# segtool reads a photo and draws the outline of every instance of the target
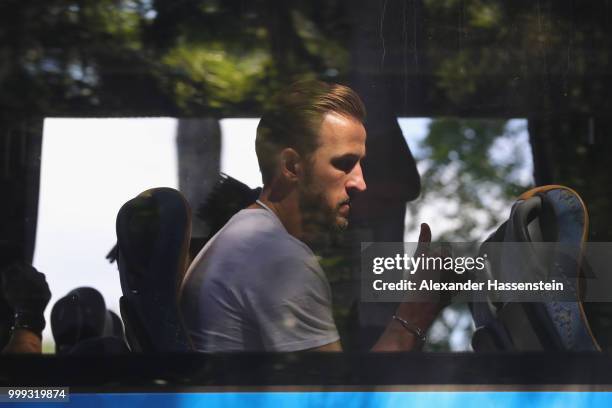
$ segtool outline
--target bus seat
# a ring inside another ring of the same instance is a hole
[[[546,258],[533,256],[528,259],[517,259],[513,257],[512,246],[503,246],[494,259],[488,259],[488,278],[510,280],[519,273],[541,267],[545,267],[554,272],[554,279],[568,285],[580,295],[581,286],[580,281],[580,262],[583,245],[587,238],[588,224],[588,213],[582,200],[576,192],[564,186],[552,185],[534,188],[521,195],[513,206],[509,220],[500,226],[481,246],[482,254],[489,243],[532,242],[553,242],[563,244],[564,252],[556,249]],[[498,351],[505,350],[528,351],[548,350],[567,351],[594,351],[600,348],[591,330],[581,301],[511,302],[500,303],[489,299],[489,302],[473,302],[470,306],[476,329],[472,339],[472,346],[475,351]],[[567,256],[567,248],[574,252]]]
[[[167,352],[186,351],[190,350],[189,342],[182,325],[177,302],[177,292],[188,262],[189,241],[191,234],[191,211],[189,205],[181,193],[171,188],[154,188],[143,192],[123,205],[119,211],[116,222],[117,240],[117,259],[123,296],[120,300],[121,313],[126,329],[126,335],[132,351],[151,352],[162,351]]]
[[[94,345],[111,342],[116,345],[112,350],[128,350],[125,344],[125,337],[123,328],[120,318],[114,313],[108,310],[102,295],[96,289],[89,287],[80,287],[71,291],[55,303],[51,312],[51,327],[56,347],[56,354],[72,353],[74,349],[84,343]],[[104,347],[97,347],[96,350],[104,351]]]

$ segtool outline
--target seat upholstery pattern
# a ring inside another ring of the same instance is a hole
[[[504,247],[498,259],[491,260],[487,272],[490,278],[500,278],[506,280],[520,280],[520,274],[530,273],[535,268],[547,268],[550,278],[563,283],[566,290],[573,290],[579,301],[570,302],[552,301],[532,303],[516,302],[496,303],[492,302],[472,303],[471,310],[477,329],[472,340],[473,348],[478,351],[509,350],[529,351],[542,350],[594,351],[600,348],[592,333],[580,298],[581,290],[581,253],[588,234],[588,214],[585,204],[576,192],[564,186],[550,185],[532,189],[521,195],[514,204],[509,219],[483,243],[482,249],[490,242],[542,242],[557,243],[556,249],[545,260],[538,256],[518,259],[511,245]]]

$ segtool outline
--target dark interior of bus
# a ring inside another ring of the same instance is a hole
[[[131,248],[134,212],[150,204],[132,201],[143,191],[132,191],[117,218],[117,247],[102,248],[118,271],[112,278],[124,288],[121,310],[104,310],[99,325],[123,341],[82,345],[82,353],[64,353],[59,340],[41,355],[1,355],[0,376],[2,385],[70,385],[83,390],[166,389],[199,386],[264,386],[482,384],[598,384],[611,383],[612,303],[597,300],[579,304],[593,344],[584,348],[547,340],[547,330],[535,305],[526,305],[512,321],[526,317],[536,329],[536,340],[524,341],[518,325],[508,343],[477,331],[468,305],[454,304],[438,325],[441,334],[420,352],[378,355],[366,352],[379,336],[396,303],[363,303],[355,291],[360,241],[403,242],[409,229],[421,222],[419,215],[425,199],[454,200],[458,208],[450,215],[457,223],[438,240],[481,243],[506,220],[512,203],[527,190],[548,185],[564,186],[576,192],[584,204],[588,242],[612,242],[612,183],[609,178],[612,137],[612,7],[608,1],[540,0],[536,1],[426,0],[315,0],[311,1],[225,0],[52,0],[38,3],[9,0],[0,3],[0,184],[2,191],[0,218],[0,268],[16,262],[34,264],[44,164],[45,129],[48,119],[175,118],[178,127],[176,140],[178,187],[192,215],[173,208],[173,217],[183,216],[163,245],[172,249],[160,255],[150,242]],[[149,290],[167,289],[175,277],[165,263],[192,258],[231,214],[253,201],[258,191],[242,184],[228,189],[224,208],[206,206],[206,197],[226,178],[222,174],[220,120],[260,117],[273,95],[286,84],[307,78],[350,85],[362,98],[367,110],[367,155],[362,165],[369,189],[356,200],[347,237],[326,249],[321,264],[328,274],[334,301],[334,315],[345,353],[258,353],[210,355],[191,352],[176,320],[177,311],[163,303],[145,302],[130,296],[149,282],[148,273],[163,276]],[[515,140],[507,124],[521,119],[532,172],[528,180],[514,178],[521,157],[508,151],[509,162],[499,163],[488,158],[501,139]],[[429,118],[418,154],[398,123],[398,118]],[[12,324],[13,311],[0,296],[0,341],[6,345]],[[158,218],[153,225],[145,219],[138,232],[145,240],[165,225]],[[152,265],[144,280],[130,280],[142,256]],[[139,307],[155,313],[163,322],[138,318]],[[540,239],[556,227],[541,216]],[[83,197],[78,206],[95,208],[96,197]],[[99,303],[99,294],[82,290],[77,295]],[[72,147],[60,153],[66,159],[84,154]],[[503,214],[486,199],[490,195],[505,205]],[[461,351],[451,345],[454,335],[464,339]],[[70,309],[69,299],[57,304],[57,312]],[[461,318],[468,318],[469,328],[458,325]],[[450,184],[449,171],[459,175]],[[53,335],[62,331],[58,322]]]

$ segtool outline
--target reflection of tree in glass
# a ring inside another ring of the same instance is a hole
[[[157,0],[115,0],[83,1],[55,0],[42,3],[26,3],[13,0],[0,4],[0,35],[11,42],[0,62],[0,81],[12,84],[3,91],[0,100],[9,107],[24,107],[50,115],[57,113],[129,115],[132,111],[169,115],[254,114],[274,90],[291,80],[311,76],[335,76],[346,71],[348,55],[341,43],[347,39],[347,25],[342,19],[341,2],[321,2],[292,4],[262,1],[248,2],[232,0],[222,2],[209,0],[173,2]]]
[[[432,206],[440,211],[439,216],[449,220],[449,227],[444,231],[435,231],[439,241],[481,242],[485,238],[485,234],[501,223],[509,212],[509,207],[514,199],[531,185],[530,168],[530,159],[525,148],[527,141],[524,127],[520,121],[460,119],[436,119],[430,123],[428,136],[422,141],[421,154],[419,158],[422,186],[422,195],[420,200],[409,206],[412,216],[408,229],[413,229],[417,223],[427,219],[420,214]]]
[[[531,186],[531,159],[524,147],[528,143],[524,121],[461,119],[444,118],[431,121],[429,128],[429,133],[422,142],[420,161],[422,188],[422,198],[408,207],[411,213],[408,229],[416,228],[416,223],[427,220],[424,211],[431,218],[431,207],[435,208],[436,217],[444,218],[448,227],[443,231],[437,231],[439,242],[474,242],[474,249],[485,239],[487,234],[503,222],[509,213],[510,207],[517,195]],[[452,305],[444,311],[431,329],[429,350],[468,350],[472,331],[471,318],[466,305]]]
[[[612,38],[611,9],[608,2],[591,2],[585,6],[569,0],[490,2],[479,0],[427,0],[420,2],[323,1],[207,0],[49,0],[44,2],[0,1],[0,37],[6,45],[0,49],[0,100],[4,131],[21,127],[21,117],[158,115],[184,117],[256,116],[275,89],[292,79],[311,77],[343,81],[355,75],[369,86],[375,83],[387,99],[389,117],[449,115],[529,118],[529,143],[533,148],[536,185],[562,183],[576,189],[586,201],[591,217],[591,240],[608,241],[612,238],[609,171],[612,133],[610,85]],[[499,144],[513,144],[504,120],[487,122],[443,120],[434,122],[426,145],[431,155],[422,160],[424,198],[417,205],[424,209],[438,194],[439,201],[458,203],[439,210],[460,221],[443,232],[442,239],[480,240],[498,221],[507,200],[530,182],[513,176],[520,162],[487,160]],[[612,312],[601,312],[600,324],[612,333]],[[612,334],[601,343],[612,344]]]

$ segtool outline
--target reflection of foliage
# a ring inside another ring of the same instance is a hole
[[[350,320],[351,307],[353,298],[350,261],[344,256],[339,256],[337,247],[333,254],[325,251],[321,252],[320,265],[325,272],[333,292],[333,316],[344,347],[349,348],[352,340],[349,324],[355,323]]]
[[[428,333],[428,340],[424,350],[431,351],[467,351],[473,330],[473,320],[466,304],[454,304],[444,309],[440,316],[433,324]]]
[[[169,66],[181,71],[190,80],[186,81],[179,80],[175,82],[175,98],[180,107],[188,111],[190,106],[200,106],[208,104],[212,108],[220,109],[227,106],[238,105],[247,98],[247,95],[252,94],[257,83],[261,81],[266,67],[269,63],[269,56],[261,51],[256,51],[249,54],[232,55],[220,45],[204,45],[200,47],[177,47],[171,50],[162,61]]]
[[[606,5],[593,3],[586,7],[579,7],[572,1],[543,0],[536,2],[491,2],[480,0],[425,0],[424,18],[434,20],[425,30],[428,41],[426,53],[436,77],[434,81],[441,97],[447,98],[458,110],[477,110],[501,113],[504,109],[529,115],[540,114],[544,111],[552,114],[563,106],[574,113],[605,112],[610,103],[607,92],[602,92],[610,64],[611,42],[610,27],[600,16],[609,15],[610,10]]]
[[[536,168],[546,170],[537,183],[562,183],[578,188],[590,207],[596,240],[610,240],[610,185],[607,179],[611,146],[604,140],[610,131],[610,68],[612,41],[609,6],[606,1],[582,6],[573,1],[543,0],[536,2],[492,2],[481,0],[426,0],[422,2],[396,2],[396,16],[380,14],[381,10],[345,0],[281,1],[245,0],[49,0],[42,2],[7,0],[0,2],[0,91],[1,119],[58,115],[140,115],[211,116],[257,115],[275,89],[290,80],[311,76],[346,81],[351,70],[370,86],[383,84],[397,94],[388,105],[404,114],[430,116],[440,114],[502,117],[529,116],[531,139],[541,142],[541,149],[534,149]],[[525,157],[519,151],[507,153],[513,160],[506,161],[490,156],[501,145],[516,148],[516,137],[504,121],[444,120],[435,120],[424,143],[423,199],[417,205],[422,209],[434,200],[458,203],[440,215],[461,221],[443,234],[441,240],[480,240],[484,231],[499,223],[502,208],[529,183],[515,174]],[[348,65],[352,51],[378,57],[381,43],[387,56],[383,72],[377,63]],[[372,32],[350,16],[368,17],[363,10],[371,10]],[[402,18],[396,31],[384,32],[393,16]],[[408,85],[416,90],[413,105],[406,102]],[[382,2],[391,11],[394,2]]]
[[[444,212],[438,215],[448,220],[451,227],[439,235],[439,241],[462,241],[467,242],[482,241],[487,233],[504,221],[502,217],[508,213],[511,203],[517,195],[528,188],[529,181],[524,177],[527,160],[518,137],[521,132],[525,132],[524,126],[518,127],[505,120],[465,120],[445,118],[433,120],[430,124],[428,134],[422,143],[421,169],[422,183],[422,199],[409,207],[413,214],[411,218],[413,225],[425,219],[417,214],[431,206],[439,206]],[[429,350],[467,350],[472,332],[471,317],[465,305],[452,305],[437,319],[430,332]]]
[[[439,239],[443,241],[479,241],[485,238],[481,235],[504,221],[499,217],[506,212],[514,197],[528,188],[527,182],[521,178],[521,172],[527,164],[517,134],[526,130],[509,126],[505,120],[473,120],[439,119],[431,122],[428,135],[423,142],[424,149],[422,174],[423,196],[416,207],[410,206],[413,214],[425,208],[435,200],[445,202],[444,212],[441,216],[455,221],[454,227],[444,232]],[[413,217],[413,222],[421,221],[421,217]]]
[[[5,86],[0,99],[2,105],[16,110],[25,108],[31,113],[41,112],[46,115],[87,113],[128,115],[136,110],[147,114],[202,115],[219,113],[232,116],[241,112],[256,113],[275,89],[288,80],[302,77],[346,75],[348,56],[346,51],[347,27],[341,18],[343,3],[339,1],[289,5],[284,3],[200,0],[173,2],[158,0],[56,0],[32,3],[13,0],[0,5],[1,38],[11,45],[1,50],[0,79]]]
[[[612,29],[609,23],[610,9],[608,4],[595,2],[581,4],[568,0],[543,0],[535,2],[489,2],[482,0],[424,0],[423,19],[434,22],[425,28],[427,41],[423,47],[434,76],[431,80],[431,95],[435,94],[433,106],[453,106],[447,109],[454,114],[528,117],[536,184],[563,184],[575,188],[583,196],[591,214],[591,236],[593,240],[608,241],[612,235],[610,216],[611,185],[607,180],[611,144],[608,140],[611,126],[608,118],[611,104],[609,78],[612,44]],[[463,183],[451,175],[474,174],[465,180],[471,184],[484,170],[462,163],[460,149],[445,163],[433,160],[439,171],[427,171],[423,179],[424,192],[423,207],[436,194],[430,186],[437,183],[443,192],[438,198],[448,200],[455,198],[461,202],[461,212],[451,208],[450,217],[461,215],[462,228],[456,225],[444,234],[442,239],[481,240],[474,221],[482,219],[492,227],[502,211],[479,211],[479,218],[473,215],[483,203],[466,202],[465,189],[454,185]],[[501,187],[528,186],[518,181],[507,185],[502,178],[494,196],[507,202],[515,195]],[[611,311],[601,311],[601,326],[607,326],[604,343],[612,344]],[[459,146],[466,141],[459,128],[451,145]],[[433,153],[448,154],[445,148],[432,147]],[[482,195],[477,192],[470,199],[478,201]],[[460,174],[453,167],[462,168]],[[445,180],[443,174],[451,174]]]

